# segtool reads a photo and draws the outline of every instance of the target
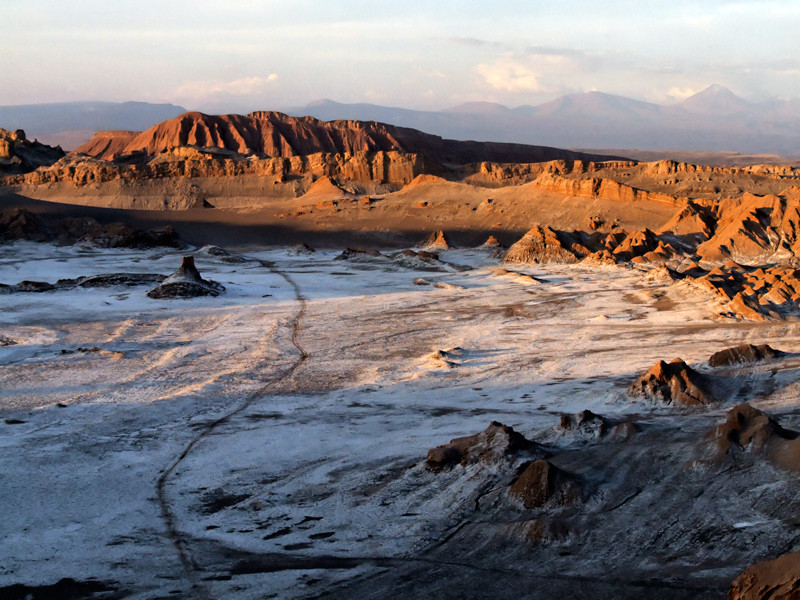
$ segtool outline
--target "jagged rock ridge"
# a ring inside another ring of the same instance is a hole
[[[0,128],[0,175],[24,173],[31,171],[41,166],[48,166],[56,162],[63,157],[64,153],[60,147],[53,147],[34,141],[27,140],[24,130],[8,131]]]

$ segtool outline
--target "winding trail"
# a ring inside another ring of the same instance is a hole
[[[299,354],[295,361],[288,367],[272,376],[266,384],[248,396],[238,407],[205,426],[184,448],[171,464],[163,471],[157,481],[156,489],[157,499],[168,536],[176,550],[186,578],[191,585],[193,598],[207,599],[211,598],[198,577],[199,566],[194,559],[187,539],[177,526],[176,516],[167,494],[166,487],[171,476],[197,445],[217,428],[247,409],[257,400],[263,397],[277,381],[293,376],[297,369],[310,357],[299,341],[302,320],[307,310],[307,301],[295,280],[288,274],[277,268],[273,262],[261,260],[259,262],[273,273],[281,277],[293,288],[299,308],[288,324],[292,331],[291,341]]]

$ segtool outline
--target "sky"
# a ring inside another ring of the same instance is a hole
[[[497,102],[511,107],[545,102],[565,94],[596,90],[664,104],[674,103],[717,82],[750,101],[800,96],[800,1],[575,0],[485,1],[232,0],[222,1],[151,0],[1,0],[0,22],[4,23],[0,59],[0,106],[89,100],[166,102],[209,112],[243,112],[301,106],[323,98],[346,103],[362,102],[434,111],[473,101]]]

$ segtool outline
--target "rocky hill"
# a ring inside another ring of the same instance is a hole
[[[76,149],[74,153],[82,153],[105,160],[138,153],[152,156],[180,147],[191,146],[259,157],[283,158],[323,153],[352,154],[363,152],[392,151],[423,155],[440,163],[466,164],[480,161],[529,163],[553,160],[602,160],[610,158],[548,147],[515,144],[450,140],[416,130],[369,121],[321,121],[312,117],[292,117],[278,112],[262,111],[245,115],[208,115],[197,112],[190,112],[163,122],[135,136],[128,132],[100,132],[89,142]]]

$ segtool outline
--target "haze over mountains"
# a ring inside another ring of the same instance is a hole
[[[653,150],[729,151],[744,153],[771,153],[800,157],[800,100],[773,101],[764,103],[749,103],[721,85],[714,85],[676,104],[667,106],[599,92],[568,95],[537,106],[526,105],[514,108],[488,102],[470,102],[441,111],[419,111],[366,104],[342,104],[325,99],[302,107],[284,110],[289,114],[314,116],[323,120],[342,119],[369,119],[410,127],[451,138],[536,144],[572,148],[607,148]]]
[[[647,151],[675,150],[705,152],[735,152],[745,154],[771,154],[800,157],[800,99],[750,103],[723,86],[713,85],[681,102],[666,106],[596,91],[569,95],[536,106],[526,105],[513,108],[490,102],[470,102],[439,111],[424,111],[362,103],[346,104],[323,99],[300,107],[280,108],[282,112],[295,116],[312,116],[322,120],[370,120],[414,129],[452,139],[517,143],[580,149],[633,149]],[[186,108],[170,104],[152,104],[141,102],[80,102],[0,107],[0,127],[10,130],[23,128],[29,137],[70,150],[91,139],[93,132],[103,130],[143,131],[158,123],[187,112]]]
[[[0,127],[10,130],[23,129],[29,139],[36,139],[50,145],[60,145],[66,150],[71,150],[87,140],[98,130],[127,130],[142,131],[161,121],[175,117],[185,112],[185,108],[170,104],[154,104],[143,102],[110,102],[88,101],[28,105],[0,106]]]

